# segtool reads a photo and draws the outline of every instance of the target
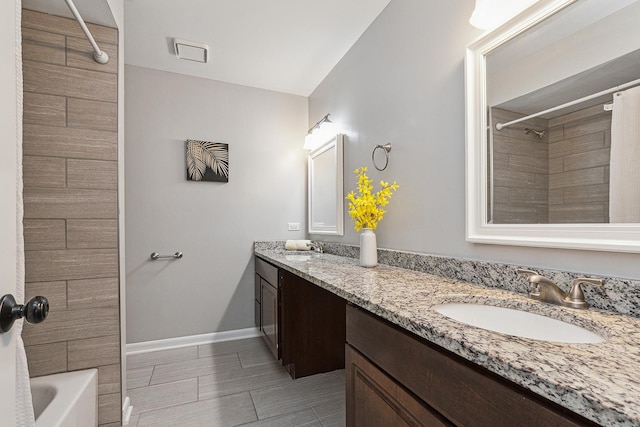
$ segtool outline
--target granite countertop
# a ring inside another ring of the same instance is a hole
[[[357,259],[327,254],[288,252],[281,248],[273,249],[255,248],[255,254],[411,332],[573,411],[600,424],[608,426],[640,426],[640,319],[595,309],[578,310],[551,305],[533,300],[522,294],[381,264],[374,268],[359,267]],[[607,338],[605,342],[596,344],[569,344],[540,341],[501,334],[462,324],[434,311],[432,306],[455,302],[478,303],[520,309],[580,325]]]

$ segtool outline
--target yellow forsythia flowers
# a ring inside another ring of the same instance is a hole
[[[356,196],[353,190],[346,197],[349,202],[349,214],[355,221],[354,227],[356,231],[366,228],[376,229],[378,223],[383,217],[386,212],[384,208],[388,203],[392,195],[399,187],[395,181],[390,185],[388,182],[380,181],[381,190],[372,195],[373,188],[372,181],[367,175],[367,167],[362,167],[354,171],[358,178],[357,184],[360,195]]]

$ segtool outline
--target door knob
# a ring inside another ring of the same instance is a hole
[[[35,324],[44,321],[48,315],[49,309],[49,304],[47,299],[42,296],[38,296],[31,298],[25,305],[17,304],[12,294],[6,294],[0,300],[0,333],[8,332],[11,328],[16,319],[24,318],[27,322]]]

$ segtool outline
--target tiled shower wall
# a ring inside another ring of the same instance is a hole
[[[611,132],[611,111],[604,111],[602,104],[594,106],[549,120],[549,222],[554,223],[609,223],[609,175]]]
[[[49,298],[51,308],[49,318],[40,325],[25,325],[23,336],[25,341],[31,377],[90,368],[98,368],[99,425],[120,425],[121,398],[118,245],[117,159],[117,29],[90,25],[94,37],[111,58],[104,66],[93,61],[91,47],[76,21],[23,9],[24,138],[23,143],[26,287],[27,297],[43,295]]]
[[[493,170],[494,185],[493,222],[499,224],[531,224],[548,222],[548,186],[549,166],[548,162],[549,152],[547,134],[541,139],[533,133],[525,134],[524,129],[529,128],[540,130],[547,130],[547,120],[535,118],[511,126],[498,131],[493,126],[494,150],[493,157],[494,161]],[[523,117],[523,115],[500,109],[492,108],[492,123],[503,123]]]
[[[494,130],[494,195],[493,216],[494,222],[499,224],[536,223],[608,223],[610,146],[611,142],[611,111],[604,111],[602,104],[587,108],[548,120],[537,118],[513,125],[500,131]],[[524,115],[492,107],[492,123],[512,121]],[[542,140],[532,133],[524,134],[525,127],[547,131]]]

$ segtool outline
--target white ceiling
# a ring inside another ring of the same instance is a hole
[[[308,96],[339,61],[391,0],[137,0],[136,0],[125,0],[125,64],[145,67],[304,96]],[[172,38],[183,39],[208,44],[210,61],[206,64],[180,60],[173,54]]]
[[[308,96],[339,61],[391,0],[125,0],[125,64],[134,65],[304,96]],[[208,44],[210,61],[206,64],[180,60],[173,54],[172,38],[177,38]],[[105,0],[73,0],[85,21],[110,26],[116,26]],[[23,0],[23,7],[57,15],[71,17],[64,0]]]

